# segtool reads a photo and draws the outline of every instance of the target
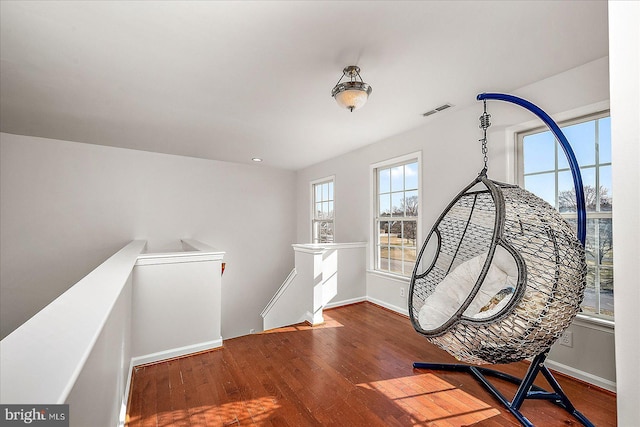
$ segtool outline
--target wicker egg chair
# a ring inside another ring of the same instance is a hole
[[[533,425],[519,410],[525,399],[547,399],[563,407],[585,425],[591,426],[590,421],[575,409],[544,363],[550,347],[564,332],[579,311],[584,294],[587,270],[584,246],[586,230],[586,216],[582,183],[578,165],[568,141],[555,122],[543,111],[526,100],[505,94],[480,94],[477,99],[484,101],[486,109],[480,119],[480,127],[484,130],[483,147],[485,166],[479,175],[453,199],[433,226],[419,253],[411,280],[409,295],[409,315],[415,330],[436,345],[466,364],[413,363],[415,368],[469,372],[525,426]],[[486,131],[490,124],[485,101],[493,99],[514,103],[531,111],[547,124],[565,151],[573,176],[577,199],[578,232],[548,203],[518,186],[493,181],[487,177],[486,152]],[[516,362],[527,358],[534,358],[526,377],[521,379],[478,365]],[[514,400],[509,401],[486,379],[488,375],[519,384]],[[554,389],[552,393],[535,386],[533,382],[540,372]]]

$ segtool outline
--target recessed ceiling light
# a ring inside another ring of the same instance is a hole
[[[253,160],[251,161],[256,162],[260,162],[264,161],[260,158],[255,157],[251,159]]]

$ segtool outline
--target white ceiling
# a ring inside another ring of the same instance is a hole
[[[476,93],[487,91],[507,92],[607,55],[608,51],[607,1],[394,1],[168,2],[6,1],[0,2],[0,128],[6,132],[250,164],[252,157],[262,157],[265,165],[295,170],[422,125],[438,117],[424,118],[422,113],[449,101],[459,108],[474,102]],[[339,109],[329,94],[346,65],[359,64],[363,79],[374,88],[368,103],[355,113]]]

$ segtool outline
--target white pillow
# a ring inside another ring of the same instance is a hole
[[[482,270],[487,254],[485,253],[468,260],[461,264],[447,275],[438,285],[436,289],[426,300],[419,313],[418,320],[422,328],[427,331],[435,329],[441,326],[450,319],[452,315],[456,312],[472,290]],[[488,304],[495,295],[506,287],[515,287],[517,283],[518,269],[512,255],[500,246],[497,246],[489,269],[480,289],[464,313],[467,317],[485,318],[493,314],[506,305],[512,295],[507,296],[497,305],[490,310],[479,312],[483,307]]]

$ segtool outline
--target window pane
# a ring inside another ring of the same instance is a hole
[[[416,257],[416,248],[403,248],[404,264],[404,272],[407,276],[412,273],[415,265]]]
[[[394,193],[396,192],[392,193],[391,192],[392,210],[392,215],[395,216],[404,216],[404,193],[400,192]]]
[[[330,200],[334,200],[334,184],[333,182],[329,182],[328,185],[328,199]]]
[[[613,196],[612,191],[611,170],[611,166],[601,166],[599,169],[600,189],[600,211],[604,211],[609,212],[612,210],[612,202]]]
[[[322,219],[322,203],[316,203],[315,212],[315,218],[318,219]]]
[[[611,121],[609,116],[605,118],[599,119],[598,123],[599,129],[599,163],[611,163],[611,130],[610,126]]]
[[[524,177],[525,181],[525,188],[543,199],[553,206],[555,207],[555,173],[546,173],[544,174],[532,175]]]
[[[391,169],[391,191],[402,191],[404,188],[404,181],[403,166],[398,166]]]
[[[389,194],[379,195],[379,215],[382,216],[390,216],[391,210],[391,195]]]
[[[614,305],[613,282],[613,268],[600,268],[600,314],[608,316],[614,316]]]
[[[563,171],[558,173],[558,204],[557,209],[561,212],[577,212],[577,205],[575,189],[571,172],[569,171]]]
[[[403,226],[403,242],[402,242],[404,246],[409,246],[414,247],[416,246],[417,230],[417,225],[416,221],[404,221]]]
[[[333,223],[331,222],[326,222],[324,221],[320,223],[320,235],[319,242],[324,243],[332,243],[333,241]]]
[[[409,164],[404,166],[405,170],[404,169],[405,179],[405,190],[411,190],[418,189],[418,163],[417,162]]]
[[[329,203],[327,202],[323,202],[322,205],[322,212],[323,218],[330,218],[329,213]]]
[[[570,143],[578,162],[581,167],[595,164],[595,122],[593,120],[561,128]],[[569,167],[564,154],[560,147],[558,165],[559,168]]]
[[[314,184],[315,194],[315,202],[323,201],[322,200],[322,186],[317,184],[315,186]]]
[[[377,269],[384,271],[389,271],[389,263],[388,254],[389,252],[387,247],[381,247],[379,251],[378,264]]]
[[[389,223],[385,221],[381,221],[379,225],[379,244],[385,246],[389,244]]]
[[[407,216],[418,216],[419,210],[418,195],[418,191],[417,190],[413,191],[407,191],[405,194],[405,200],[404,198],[405,206],[405,212]]]
[[[595,268],[589,267],[587,271],[587,283],[584,297],[582,305],[581,305],[583,312],[593,314],[598,314],[598,296],[595,291]]]
[[[566,171],[558,172],[558,182],[559,212],[576,212],[577,201],[576,201],[575,188],[571,171]],[[595,211],[597,196],[595,186],[595,167],[581,168],[581,172],[586,206],[587,211]]]
[[[400,241],[402,233],[402,222],[400,221],[390,221],[389,224],[390,244],[393,245],[398,245],[401,243]]]
[[[403,274],[403,270],[402,249],[399,247],[392,246],[388,249],[390,250],[389,255],[389,270],[396,273]]]
[[[597,219],[587,219],[586,230],[586,239],[585,244],[586,260],[589,265],[595,265],[597,253],[598,254],[596,229],[598,221]]]
[[[322,200],[324,201],[328,200],[328,183],[324,183],[321,187],[322,187]]]
[[[523,138],[524,172],[526,174],[537,172],[554,170],[555,166],[555,139],[551,132],[543,132],[538,134],[528,135]]]
[[[598,253],[599,257],[598,262],[600,265],[613,266],[613,252],[612,229],[612,219],[608,218],[601,218],[597,220],[598,222]]]
[[[378,175],[379,179],[378,188],[379,193],[388,193],[391,191],[390,186],[390,169],[383,169],[379,171]]]
[[[333,219],[334,217],[334,202],[328,202],[328,214],[327,218]]]

